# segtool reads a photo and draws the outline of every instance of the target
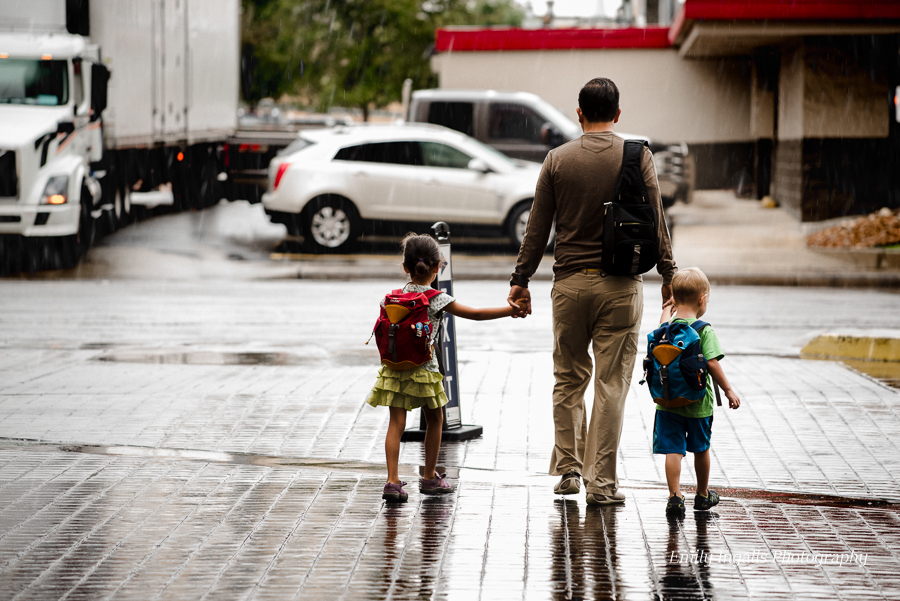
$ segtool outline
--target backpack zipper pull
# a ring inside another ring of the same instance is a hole
[[[375,331],[376,330],[373,330],[369,338],[365,343],[365,345],[368,345],[374,335]]]

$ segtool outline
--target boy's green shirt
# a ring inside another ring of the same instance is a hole
[[[709,375],[705,397],[701,400],[683,407],[673,408],[664,408],[658,405],[657,410],[673,412],[685,417],[698,418],[713,416],[715,392],[714,394],[712,375]],[[716,335],[711,326],[707,326],[699,332],[702,352],[707,361],[714,359],[719,360],[724,357]],[[684,323],[689,325],[696,321],[695,317],[685,319],[674,319],[672,323]]]

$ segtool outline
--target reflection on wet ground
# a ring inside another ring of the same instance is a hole
[[[842,362],[856,370],[880,381],[885,384],[894,388],[900,388],[900,362],[892,361],[869,361],[842,359]]]
[[[197,350],[183,351],[116,350],[96,357],[97,361],[154,364],[209,365],[254,365],[277,366],[307,366],[319,364],[354,366],[363,365],[378,365],[378,359],[372,352],[358,351],[341,351],[329,353],[324,351],[311,355],[302,355],[285,352],[230,352]]]
[[[194,461],[214,463],[271,467],[288,467],[360,474],[383,474],[384,464],[359,461],[323,459],[312,457],[294,457],[188,449],[153,448],[130,445],[102,445],[51,443],[43,441],[0,438],[0,450],[13,450],[39,452],[51,451],[120,457],[133,457],[159,460]],[[896,498],[853,498],[841,496],[733,487],[717,487],[722,498],[740,499],[746,502],[757,502],[849,508],[855,507],[900,510],[900,495]],[[512,470],[493,470],[439,465],[436,470],[450,478],[462,478],[466,481],[488,483],[509,482],[545,479],[547,474]],[[400,463],[401,476],[411,479],[424,475],[424,466]],[[662,485],[623,481],[623,485],[635,490],[660,491],[666,490]]]
[[[3,439],[0,450],[0,597],[20,599],[423,599],[664,599],[805,598],[884,599],[899,598],[900,506],[883,501],[722,487],[722,501],[713,512],[689,512],[685,519],[671,520],[664,515],[665,487],[623,482],[626,504],[612,507],[587,507],[581,495],[562,499],[551,492],[553,478],[516,470],[449,468],[458,490],[442,498],[419,495],[415,482],[419,466],[403,465],[410,501],[402,506],[382,502],[383,465],[359,461],[122,445],[79,445]]]

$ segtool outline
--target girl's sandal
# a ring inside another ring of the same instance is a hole
[[[427,480],[423,478],[420,478],[419,487],[421,493],[430,495],[437,494],[448,494],[453,492],[454,487],[445,480],[446,474],[440,474],[436,473],[434,479]]]
[[[407,502],[408,498],[408,494],[403,490],[403,486],[407,484],[406,482],[401,482],[398,484],[387,482],[384,486],[382,498],[387,501],[398,503]]]

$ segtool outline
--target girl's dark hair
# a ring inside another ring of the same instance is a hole
[[[435,266],[441,264],[442,259],[437,242],[429,235],[420,235],[413,233],[408,233],[401,242],[401,250],[403,257],[403,265],[413,277],[423,277],[433,270]]]

